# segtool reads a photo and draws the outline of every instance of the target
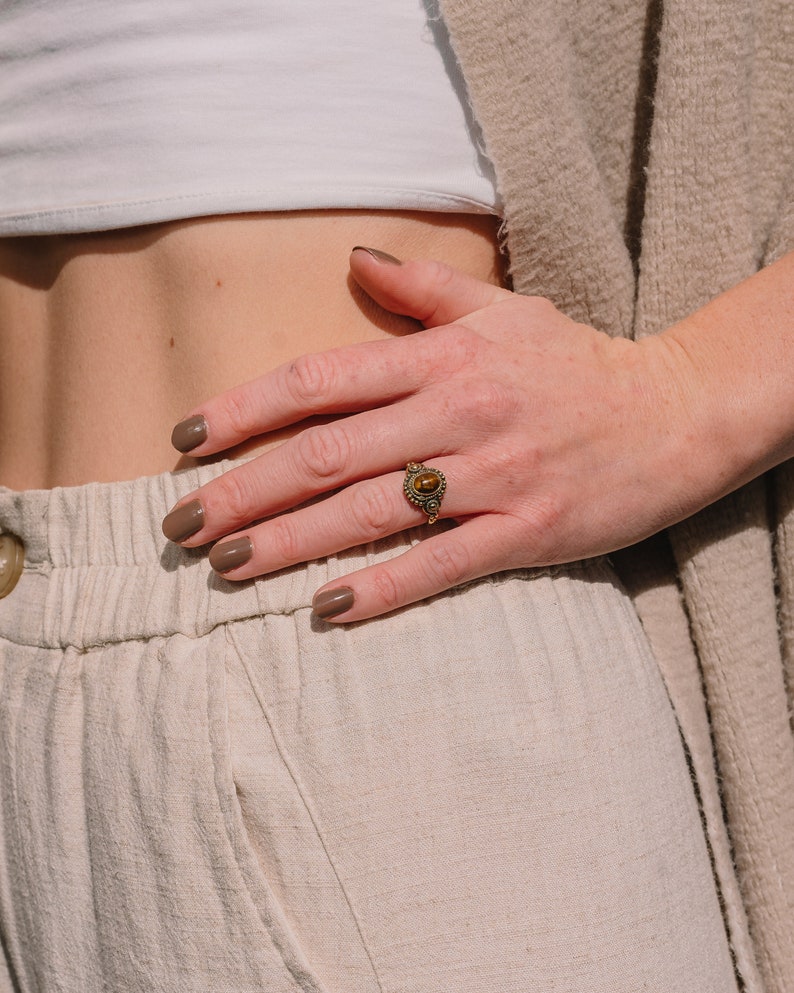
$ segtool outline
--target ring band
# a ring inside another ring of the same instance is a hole
[[[405,495],[410,502],[420,508],[427,516],[427,524],[434,524],[438,518],[441,503],[446,486],[445,476],[440,471],[417,462],[408,462],[406,466],[406,473],[403,486]]]

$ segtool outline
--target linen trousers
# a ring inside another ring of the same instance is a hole
[[[515,991],[722,993],[736,989],[732,961],[686,758],[668,697],[631,603],[603,558],[558,569],[500,573],[370,622],[336,626],[314,619],[309,606],[316,587],[362,566],[394,556],[421,538],[422,529],[250,582],[235,585],[211,573],[204,550],[183,550],[162,539],[159,520],[176,500],[221,470],[216,466],[125,483],[0,495],[0,530],[16,534],[26,545],[25,572],[0,609],[0,992],[147,993],[511,993]]]

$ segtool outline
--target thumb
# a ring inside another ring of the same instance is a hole
[[[436,261],[401,261],[379,250],[357,246],[351,251],[350,262],[351,273],[359,285],[381,306],[394,313],[415,318],[428,328],[449,324],[487,306],[513,296],[509,291],[469,276],[444,263]]]

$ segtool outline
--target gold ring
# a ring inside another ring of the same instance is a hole
[[[408,462],[406,466],[406,473],[403,486],[405,495],[410,502],[420,508],[427,516],[429,525],[435,523],[438,518],[441,503],[446,486],[445,476],[440,471],[417,462]]]

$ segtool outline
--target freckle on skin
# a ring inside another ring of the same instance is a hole
[[[175,342],[174,337],[171,337],[169,341],[169,344],[170,348],[173,348],[175,344]]]
[[[217,281],[216,279],[216,287],[220,287],[222,286],[222,282],[219,278]]]

